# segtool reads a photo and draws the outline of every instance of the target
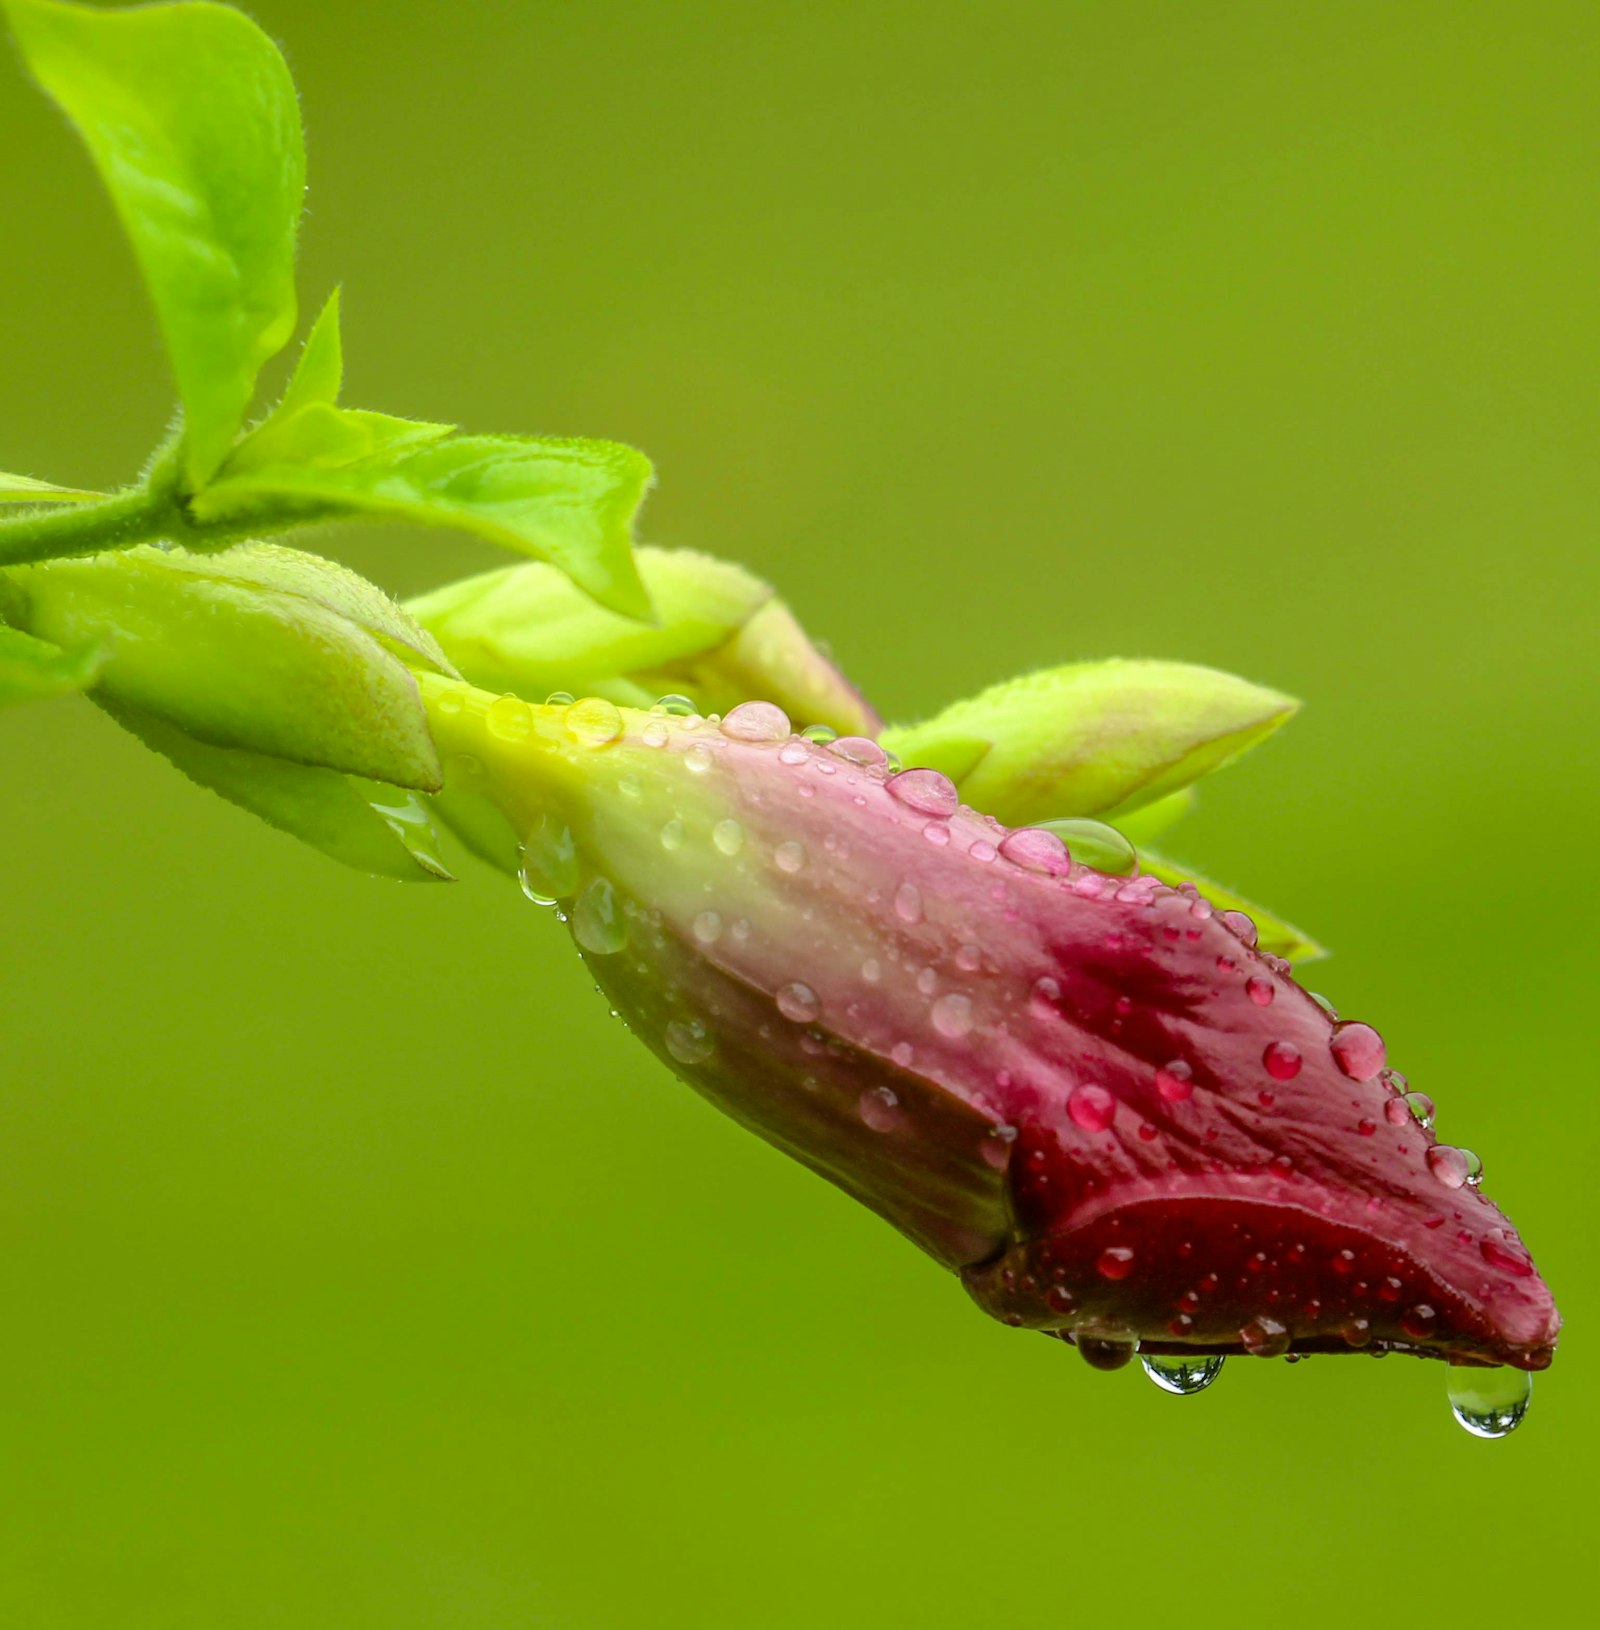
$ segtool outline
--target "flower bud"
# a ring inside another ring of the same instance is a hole
[[[695,552],[642,548],[635,553],[639,574],[657,614],[654,623],[635,621],[602,607],[553,567],[538,562],[514,566],[444,586],[408,603],[408,611],[435,636],[465,677],[480,688],[540,700],[555,690],[602,697],[622,705],[648,707],[663,695],[679,694],[704,712],[726,711],[750,696],[770,696],[804,724],[824,724],[843,734],[873,734],[880,722],[856,689],[807,636],[772,588],[738,566]]]
[[[1293,699],[1220,671],[1184,663],[1116,660],[1053,668],[1014,679],[954,705],[922,724],[888,728],[880,740],[904,760],[938,768],[957,782],[964,798],[1007,822],[1020,823],[1074,816],[1116,817],[1164,799],[1243,753],[1285,722],[1299,706]]]
[[[624,710],[602,699],[535,707],[427,676],[422,681],[449,776],[491,796],[524,839],[524,889],[559,906],[597,981],[640,1038],[714,1103],[876,1210],[963,1279],[981,1306],[1006,1322],[1064,1335],[1098,1363],[1132,1352],[1214,1354],[1398,1349],[1463,1361],[1546,1366],[1559,1322],[1549,1294],[1506,1219],[1474,1186],[1475,1159],[1436,1141],[1367,1025],[1340,1024],[1256,946],[1248,920],[1216,911],[1195,891],[1078,865],[1050,832],[1009,829],[962,806],[948,778],[926,768],[895,773],[869,740],[822,745],[792,736],[778,707],[745,703],[719,722]]]

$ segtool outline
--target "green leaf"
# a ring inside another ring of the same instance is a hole
[[[236,445],[218,472],[217,481],[276,466],[310,465],[333,469],[381,454],[392,454],[433,442],[452,433],[454,427],[360,410],[341,409],[336,405],[342,381],[342,347],[339,324],[339,294],[336,290],[313,325],[285,394],[267,418]]]
[[[186,412],[185,468],[191,485],[199,486],[217,469],[246,414],[260,365],[286,344],[295,324],[294,253],[304,185],[304,156],[298,104],[289,71],[273,42],[241,12],[202,0],[105,10],[51,0],[2,0],[32,73],[78,128],[110,192],[152,297]]]
[[[81,502],[104,497],[103,493],[62,487],[25,476],[0,473],[0,502],[42,503],[51,502]]]
[[[361,871],[408,881],[453,880],[437,854],[437,839],[426,806],[413,793],[334,771],[202,742],[154,714],[101,697],[101,704],[113,718],[192,780],[345,865]]]
[[[42,698],[86,688],[93,683],[109,654],[107,645],[95,640],[71,650],[0,624],[0,706]]]
[[[955,704],[924,724],[885,730],[879,740],[908,764],[926,765],[952,775],[968,803],[1012,826],[1067,816],[1095,816],[1118,825],[1129,813],[1161,800],[1230,761],[1281,726],[1299,706],[1293,699],[1217,670],[1183,663],[1121,660],[1065,666],[1023,676]]]
[[[1256,926],[1258,947],[1262,950],[1295,962],[1314,960],[1327,954],[1324,948],[1299,929],[1246,898],[1220,886],[1186,865],[1163,857],[1141,847],[1138,853],[1140,869],[1173,886],[1186,881],[1194,883],[1204,897],[1219,910],[1239,911],[1250,917]]]
[[[199,557],[142,546],[107,555],[50,562],[11,573],[24,608],[19,619],[34,633],[67,648],[109,638],[114,650],[98,681],[108,700],[158,715],[198,740],[427,790],[440,785],[440,768],[414,676],[389,647],[398,608],[353,596],[342,601],[326,589],[340,578],[322,573],[315,591],[299,592],[301,567],[289,553],[256,546],[254,579],[248,550]],[[275,576],[274,552],[291,556],[282,576]]]
[[[1196,789],[1192,784],[1155,802],[1117,816],[1116,827],[1138,848],[1160,837],[1192,809],[1197,801]]]
[[[473,856],[506,875],[516,878],[519,868],[519,839],[508,819],[487,796],[469,789],[447,785],[431,799],[435,814]]]
[[[615,443],[577,439],[462,436],[334,467],[299,462],[281,463],[228,475],[197,496],[193,509],[202,520],[248,512],[250,502],[264,498],[297,499],[316,506],[319,516],[373,514],[470,531],[500,545],[551,561],[599,603],[634,619],[650,616],[650,606],[632,557],[631,522],[652,476],[644,455]]]

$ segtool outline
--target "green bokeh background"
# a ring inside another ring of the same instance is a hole
[[[1486,1445],[1451,1424],[1440,1367],[1400,1360],[1233,1365],[1205,1398],[1184,1402],[996,1324],[874,1218],[715,1115],[610,1023],[556,925],[480,870],[453,888],[406,888],[349,875],[185,784],[79,700],[1,717],[0,1623],[37,1627],[984,1626],[1058,1618],[1343,1626],[1442,1617],[1573,1623],[1594,1527],[1595,1101],[1596,528],[1600,440],[1600,15],[1589,2],[564,4],[261,0],[254,13],[285,44],[306,101],[313,177],[301,283],[308,308],[343,281],[351,400],[472,427],[612,435],[648,449],[662,474],[643,535],[738,557],[771,577],[889,713],[913,714],[1029,664],[1117,653],[1211,661],[1307,698],[1292,730],[1213,785],[1173,848],[1280,907],[1337,948],[1313,983],[1385,1030],[1395,1062],[1440,1100],[1443,1134],[1476,1147],[1559,1295],[1571,1335],[1516,1437]],[[143,295],[85,159],[11,58],[0,75],[5,253],[0,269],[0,466],[88,485],[123,479],[162,429],[170,393]],[[492,563],[468,541],[366,528],[328,546],[398,592]]]

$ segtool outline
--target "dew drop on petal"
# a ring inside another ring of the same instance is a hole
[[[805,854],[803,846],[797,840],[786,840],[777,844],[774,850],[774,862],[779,870],[788,874],[798,873],[804,864]]]
[[[641,739],[644,745],[654,748],[664,747],[669,739],[669,730],[660,720],[651,720],[644,727],[641,733]]]
[[[937,817],[948,817],[956,812],[960,804],[959,794],[955,785],[948,777],[933,769],[918,768],[903,771],[890,777],[885,784],[888,792],[907,807],[920,813]]]
[[[1399,1321],[1402,1332],[1413,1340],[1424,1341],[1430,1338],[1437,1330],[1438,1313],[1430,1303],[1416,1303],[1406,1309],[1402,1314]]]
[[[1269,1074],[1276,1080],[1285,1082],[1293,1079],[1299,1074],[1302,1067],[1302,1057],[1298,1049],[1288,1042],[1275,1041],[1267,1045],[1263,1053],[1263,1063]]]
[[[1404,1106],[1408,1115],[1413,1118],[1425,1128],[1431,1128],[1435,1120],[1436,1108],[1433,1100],[1427,1094],[1420,1092],[1407,1092],[1400,1101]]]
[[[1060,818],[1039,823],[1038,829],[1051,833],[1063,842],[1073,862],[1107,874],[1125,876],[1136,874],[1138,863],[1134,846],[1115,828],[1102,822],[1086,818]]]
[[[777,756],[781,763],[791,766],[805,763],[810,755],[804,743],[798,739],[790,739],[781,747]]]
[[[983,1140],[980,1151],[986,1163],[993,1169],[1002,1170],[1006,1167],[1017,1136],[1017,1127],[1003,1123],[993,1128]]]
[[[1026,870],[1051,876],[1063,875],[1070,871],[1071,862],[1064,844],[1053,833],[1037,828],[1024,827],[1011,831],[999,843],[998,852],[1001,857]]]
[[[722,936],[722,920],[720,914],[713,910],[706,910],[697,914],[693,920],[692,929],[695,937],[700,943],[708,945],[713,944]]]
[[[1525,1416],[1531,1397],[1533,1378],[1529,1372],[1506,1367],[1486,1368],[1451,1365],[1447,1374],[1447,1392],[1453,1417],[1469,1433],[1482,1438],[1501,1438],[1513,1431]]]
[[[524,894],[535,903],[547,906],[576,893],[579,877],[574,837],[569,829],[551,816],[541,816],[534,823],[524,840],[519,856],[519,878]]]
[[[712,1038],[704,1025],[695,1020],[673,1020],[666,1027],[665,1041],[669,1054],[678,1062],[685,1065],[693,1065],[704,1062],[713,1050]]]
[[[917,924],[923,920],[923,905],[921,892],[915,884],[906,881],[897,888],[894,897],[894,908],[897,916],[908,924]]]
[[[1274,1357],[1286,1353],[1290,1345],[1290,1332],[1283,1322],[1269,1315],[1258,1315],[1240,1328],[1239,1338],[1247,1353],[1257,1357]]]
[[[941,1035],[948,1039],[955,1040],[963,1038],[971,1031],[973,1024],[973,1007],[970,997],[961,992],[949,992],[939,997],[933,1003],[930,1012],[933,1027]]]
[[[828,751],[849,762],[865,768],[876,768],[885,764],[887,756],[883,748],[870,738],[859,736],[839,736],[828,743]]]
[[[572,931],[579,945],[594,955],[609,955],[621,951],[627,943],[628,924],[614,887],[608,878],[596,877],[590,881],[578,895],[572,911]]]
[[[825,745],[834,741],[838,733],[831,727],[821,724],[814,724],[804,728],[800,733],[802,739],[816,744]]]
[[[1155,1080],[1158,1095],[1164,1102],[1175,1103],[1186,1101],[1193,1093],[1192,1068],[1186,1061],[1179,1059],[1170,1062],[1157,1070]]]
[[[1349,1078],[1358,1082],[1365,1082],[1377,1076],[1385,1062],[1385,1044],[1377,1031],[1368,1025],[1357,1022],[1346,1022],[1335,1025],[1330,1046],[1333,1057],[1340,1070]]]
[[[1464,1150],[1446,1144],[1438,1144],[1426,1150],[1426,1162],[1431,1173],[1447,1189],[1458,1189],[1467,1184],[1472,1169]]]
[[[791,734],[790,720],[781,708],[769,702],[752,701],[736,705],[720,723],[719,728],[724,735],[732,739],[752,743],[785,741]]]
[[[1491,1237],[1483,1240],[1480,1245],[1480,1252],[1484,1260],[1492,1267],[1520,1278],[1532,1276],[1534,1269],[1531,1260],[1519,1249],[1503,1241]]]
[[[662,847],[670,852],[679,849],[684,842],[685,832],[684,824],[681,819],[674,817],[664,823],[659,834]]]
[[[1250,978],[1246,984],[1246,993],[1255,1005],[1265,1007],[1273,1002],[1276,992],[1275,987],[1270,980],[1256,976]]]
[[[1135,1264],[1135,1252],[1128,1246],[1109,1246],[1100,1252],[1096,1261],[1096,1270],[1102,1278],[1112,1281],[1119,1281],[1128,1277]]]
[[[725,856],[732,857],[738,854],[743,848],[745,838],[744,829],[739,821],[728,818],[717,822],[713,829],[712,840],[717,850]]]
[[[596,697],[589,697],[570,706],[566,711],[564,722],[567,731],[580,745],[591,748],[602,747],[615,741],[622,735],[624,726],[620,710],[610,701]]]
[[[703,774],[711,768],[713,757],[709,749],[702,743],[695,743],[688,748],[684,755],[685,767],[697,774]]]
[[[1257,941],[1257,931],[1254,921],[1245,913],[1235,910],[1227,910],[1218,914],[1218,919],[1238,938],[1247,946],[1254,946]]]
[[[1091,1082],[1074,1087],[1067,1098],[1067,1112],[1073,1123],[1085,1131],[1102,1132],[1111,1126],[1115,1118],[1116,1100],[1106,1088]]]
[[[860,1118],[871,1130],[881,1133],[888,1133],[898,1129],[904,1124],[904,1118],[897,1095],[889,1086],[881,1085],[863,1092],[858,1099],[857,1108]]]
[[[576,700],[574,694],[564,690],[557,690],[548,694],[545,700],[545,705],[552,707],[568,707]]]
[[[1204,1390],[1214,1382],[1223,1368],[1224,1358],[1220,1354],[1196,1354],[1191,1356],[1169,1355],[1141,1355],[1141,1364],[1148,1377],[1165,1392],[1182,1396],[1194,1395]]]
[[[998,851],[994,844],[981,839],[973,842],[967,852],[970,857],[981,863],[990,863],[997,857]]]
[[[816,1019],[820,1011],[820,1002],[814,991],[806,984],[797,981],[784,984],[777,990],[775,1000],[780,1013],[786,1018],[797,1023],[808,1023]]]

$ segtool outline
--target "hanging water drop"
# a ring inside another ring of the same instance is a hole
[[[519,859],[519,878],[524,894],[536,904],[548,906],[575,893],[578,885],[578,870],[573,835],[567,827],[546,814],[538,818],[524,840]]]
[[[1453,1417],[1466,1431],[1480,1438],[1503,1438],[1514,1430],[1524,1418],[1530,1403],[1533,1380],[1531,1373],[1507,1367],[1485,1368],[1450,1366],[1447,1376],[1447,1392]]]
[[[1213,1383],[1223,1368],[1224,1356],[1195,1354],[1191,1355],[1141,1355],[1141,1364],[1148,1377],[1161,1389],[1174,1395],[1189,1396],[1201,1392]]]
[[[606,877],[596,877],[579,893],[572,912],[572,925],[574,937],[581,947],[595,955],[612,955],[623,949],[627,940],[627,922],[613,884]]]

